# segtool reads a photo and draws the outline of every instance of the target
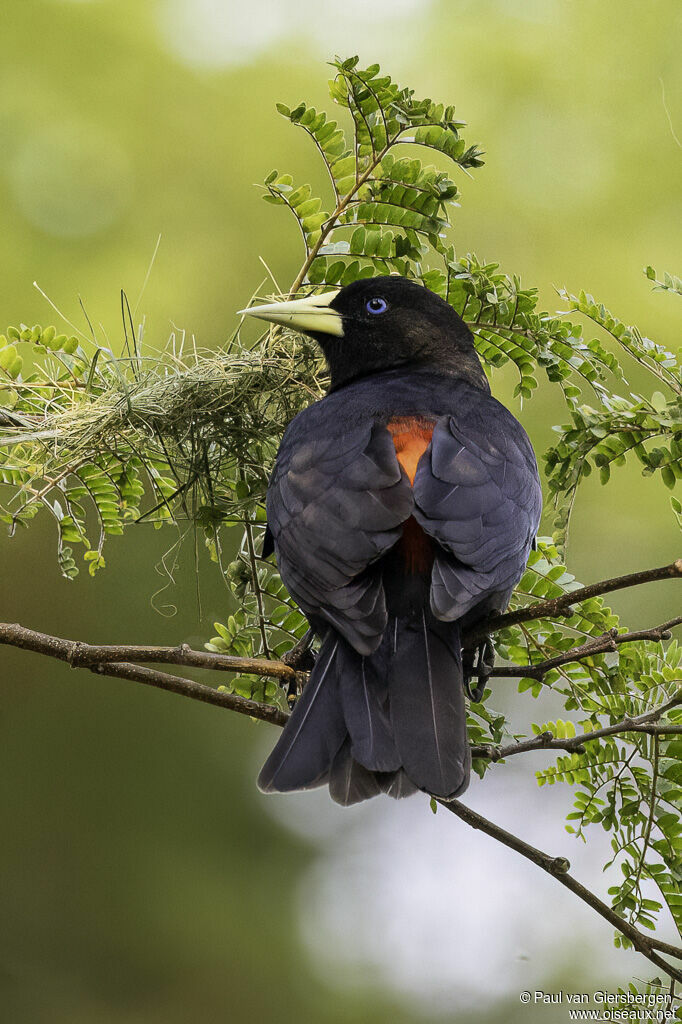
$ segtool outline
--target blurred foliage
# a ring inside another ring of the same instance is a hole
[[[122,295],[127,353],[118,358],[92,328],[90,337],[57,333],[56,327],[10,327],[0,339],[1,394],[0,477],[10,491],[3,518],[15,530],[47,508],[57,523],[60,569],[70,579],[78,572],[73,547],[82,543],[91,574],[104,565],[104,539],[143,519],[178,527],[183,517],[196,521],[239,606],[208,645],[212,651],[280,657],[308,628],[270,563],[258,555],[268,474],[282,430],[295,413],[324,391],[324,371],[310,344],[277,327],[248,348],[237,333],[222,350],[205,354],[175,333],[160,354],[151,356]],[[548,486],[556,508],[556,535],[541,541],[514,596],[512,607],[563,594],[579,585],[559,560],[577,487],[595,465],[604,484],[631,451],[671,489],[682,476],[682,376],[676,355],[619,320],[588,294],[559,293],[575,319],[538,310],[538,292],[471,254],[458,258],[446,232],[460,191],[449,175],[399,147],[421,147],[465,171],[481,166],[481,149],[464,141],[454,107],[416,99],[412,90],[398,87],[376,64],[362,70],[357,57],[335,61],[330,98],[350,113],[351,141],[337,121],[302,102],[294,109],[278,104],[280,115],[306,131],[321,159],[332,191],[329,210],[308,184],[297,185],[291,175],[272,171],[264,181],[264,199],[293,213],[304,244],[304,262],[290,289],[295,294],[394,271],[419,280],[449,301],[472,329],[479,354],[490,374],[510,364],[518,375],[516,394],[532,398],[541,372],[560,391],[572,420],[545,456]],[[636,733],[589,742],[585,752],[558,758],[556,766],[537,774],[540,784],[563,781],[577,788],[569,830],[585,838],[587,825],[597,823],[614,834],[613,850],[625,880],[610,890],[614,908],[631,921],[652,928],[665,901],[682,935],[682,743],[677,735],[654,737]],[[586,732],[627,719],[675,699],[682,677],[682,651],[672,644],[641,643],[554,669],[542,682],[522,678],[519,693],[551,687]],[[602,599],[593,598],[558,620],[541,619],[502,630],[497,645],[504,658],[523,667],[564,653],[580,640],[623,628]],[[468,711],[472,743],[500,743],[511,728],[505,717],[485,704],[490,691]],[[611,389],[628,385],[618,349],[667,392],[626,398]],[[227,685],[241,695],[285,703],[285,694],[272,682],[245,675]],[[238,557],[223,568],[221,529],[240,523],[245,531]],[[532,726],[562,736],[576,732],[573,719]],[[661,290],[679,291],[676,277],[645,273]],[[641,884],[648,879],[657,885],[661,900],[646,898]],[[679,706],[667,712],[670,725],[682,722]],[[28,347],[33,361],[24,373],[21,346]],[[599,329],[599,337],[586,339],[583,324]],[[480,759],[475,766],[482,777],[490,763]]]

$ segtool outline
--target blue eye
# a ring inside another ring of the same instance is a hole
[[[366,309],[368,313],[375,315],[382,314],[387,310],[388,306],[387,302],[382,297],[372,297],[366,303]]]

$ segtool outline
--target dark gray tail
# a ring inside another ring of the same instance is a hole
[[[347,806],[383,792],[397,798],[422,790],[447,799],[462,793],[468,784],[471,764],[462,681],[461,649],[458,624],[439,622],[427,611],[412,619],[392,619],[379,649],[371,656],[361,656],[331,629],[326,636],[314,668],[291,717],[260,774],[258,785],[265,792],[307,789],[328,783],[333,800]]]

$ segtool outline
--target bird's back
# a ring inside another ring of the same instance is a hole
[[[534,454],[522,427],[509,411],[482,389],[442,373],[391,371],[364,377],[334,391],[298,415],[283,438],[268,494],[268,519],[283,580],[323,641],[316,665],[282,737],[262,771],[259,783],[265,791],[303,788],[328,783],[334,800],[350,804],[382,791],[401,797],[419,788],[449,799],[467,787],[470,767],[463,688],[461,622],[504,605],[523,570],[539,517],[540,493]]]

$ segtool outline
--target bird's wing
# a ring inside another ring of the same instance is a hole
[[[415,519],[440,545],[432,571],[431,602],[434,614],[441,619],[457,620],[479,604],[491,610],[505,607],[513,589],[523,572],[540,520],[542,495],[534,452],[524,430],[511,414],[492,398],[466,405],[458,415],[441,417],[434,429],[431,444],[421,460],[414,480]]]
[[[283,439],[268,492],[267,516],[283,581],[305,614],[321,617],[334,626],[360,654],[369,654],[377,647],[386,625],[386,605],[380,574],[368,568],[399,539],[402,524],[413,511],[413,499],[409,483],[397,460],[391,437],[384,427],[368,422],[337,432],[317,414],[297,424]]]

